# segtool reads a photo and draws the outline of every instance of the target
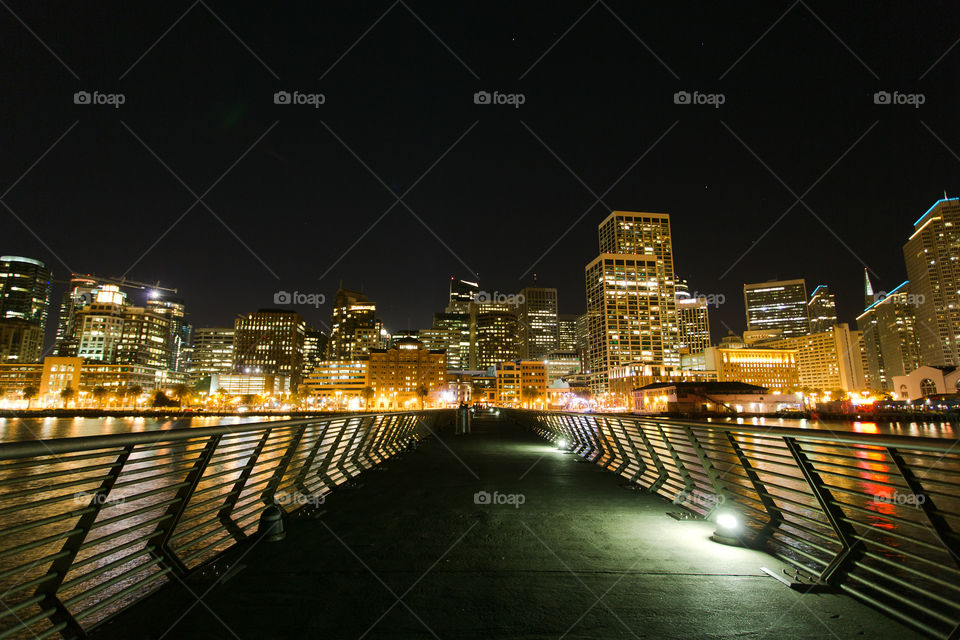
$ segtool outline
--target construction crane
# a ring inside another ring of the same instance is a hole
[[[99,283],[116,285],[122,287],[146,290],[166,291],[167,292],[178,293],[177,288],[170,288],[161,286],[158,280],[157,284],[144,283],[128,279],[124,277],[118,278],[106,278],[94,275],[95,274],[71,273],[71,280],[54,280],[55,283],[70,284],[74,279],[83,278],[87,278],[95,281]]]

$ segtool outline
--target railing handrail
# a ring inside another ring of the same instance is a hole
[[[250,432],[261,432],[272,428],[293,427],[320,422],[341,420],[353,418],[377,416],[403,416],[423,412],[419,411],[405,411],[403,412],[361,412],[319,416],[311,418],[257,422],[229,425],[215,425],[203,427],[191,427],[180,429],[163,429],[131,433],[109,434],[29,440],[0,443],[0,460],[6,460],[51,455],[55,455],[124,447],[134,445],[152,444]]]
[[[583,413],[552,411],[533,409],[514,409],[518,411],[527,411],[534,413],[608,419],[623,419],[654,424],[685,426],[727,433],[732,432],[758,436],[788,437],[806,441],[815,441],[883,447],[901,447],[919,450],[944,453],[954,451],[960,455],[959,438],[948,438],[891,434],[867,434],[826,429],[804,429],[800,428],[760,425],[730,424],[702,421],[680,420],[672,418],[628,413]]]

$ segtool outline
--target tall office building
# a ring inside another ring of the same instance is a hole
[[[307,326],[304,339],[304,350],[303,379],[306,379],[316,366],[325,359],[328,337],[324,332]]]
[[[774,280],[761,283],[744,284],[744,293],[747,327],[748,331],[760,331],[779,330],[782,337],[790,337],[810,334],[810,323],[808,313],[808,301],[804,279],[778,281]]]
[[[575,326],[575,350],[581,363],[581,373],[589,373],[591,369],[589,357],[590,335],[589,331],[591,314],[585,313],[577,316]]]
[[[831,330],[838,322],[834,295],[827,285],[820,284],[816,287],[810,295],[808,303],[808,313],[811,335]]]
[[[465,368],[461,363],[461,332],[454,329],[433,328],[419,330],[419,340],[426,350],[437,352],[441,351],[445,354],[446,370],[459,370]]]
[[[170,316],[158,313],[152,309],[144,307],[127,306],[122,309],[122,324],[120,338],[114,358],[116,364],[140,365],[162,370],[173,371],[173,351],[175,343],[172,339],[171,326],[173,322]]]
[[[385,332],[382,323],[376,316],[376,304],[361,292],[340,288],[336,294],[331,319],[331,330],[327,346],[327,360],[353,360],[369,354],[370,349],[389,347],[389,335],[385,336],[388,344],[384,344]]]
[[[0,363],[17,364],[37,363],[41,360],[44,335],[39,325],[24,320],[14,319],[0,319]]]
[[[527,287],[520,291],[520,302],[517,306],[518,342],[519,358],[524,359],[538,359],[557,349],[559,334],[557,306],[557,288]]]
[[[295,311],[272,309],[261,309],[256,312],[241,316],[235,321],[234,354],[234,370],[238,373],[249,373],[274,376],[284,376],[290,380],[290,390],[296,390],[300,382],[303,369],[304,345],[307,326],[303,318]]]
[[[557,351],[568,352],[575,352],[577,348],[576,326],[578,317],[576,314],[558,314],[558,332]]]
[[[193,337],[193,350],[189,370],[193,378],[200,379],[215,374],[229,374],[233,372],[234,341],[235,331],[234,327],[200,327],[195,330]]]
[[[614,211],[598,225],[600,255],[585,266],[589,342],[586,366],[590,369],[590,387],[595,392],[606,392],[608,388],[608,374],[612,367],[633,363],[641,363],[679,367],[678,330],[671,230],[669,214]]]
[[[680,354],[699,353],[712,345],[709,321],[709,306],[708,299],[702,296],[696,297],[691,296],[686,281],[677,280],[676,287],[676,301],[678,328],[678,350]]]
[[[187,370],[189,349],[192,338],[192,326],[186,322],[185,317],[186,313],[184,301],[165,292],[154,290],[149,292],[145,305],[146,309],[168,320],[167,346],[169,354],[165,368],[171,371],[185,373]]]
[[[12,344],[17,343],[17,349],[10,348],[7,353],[7,362],[39,362],[42,354],[43,338],[46,327],[51,299],[52,273],[42,262],[29,258],[17,256],[0,256],[0,324],[8,324],[6,332]],[[30,330],[27,324],[39,328],[40,343],[35,342],[36,332]],[[11,357],[15,352],[16,358]]]
[[[452,349],[447,352],[447,365],[448,369],[464,370],[470,368],[471,358],[474,344],[472,340],[469,306],[465,313],[447,312],[434,314],[433,331],[453,332],[457,337],[457,354]]]
[[[884,296],[874,300],[857,319],[858,327],[863,332],[863,344],[867,365],[867,379],[870,388],[877,391],[889,391],[893,389],[893,377],[908,375],[922,364],[918,336],[919,331],[916,320],[916,306],[911,295],[909,281],[905,281]],[[866,282],[873,296],[868,278]]]
[[[960,198],[944,198],[933,204],[914,224],[914,231],[903,248],[910,289],[915,301],[921,302],[916,307],[917,335],[922,364],[934,366],[960,366]]]
[[[826,331],[772,341],[763,345],[775,349],[795,349],[799,387],[819,391],[862,391],[867,384],[862,364],[862,333],[855,330],[851,331],[846,323],[840,323],[832,326]]]
[[[450,277],[448,307],[444,310],[448,313],[469,313],[470,303],[477,299],[479,292],[479,284],[475,282],[460,280]]]
[[[474,349],[471,360],[471,369],[485,369],[503,362],[519,359],[519,351],[517,340],[518,329],[516,308],[515,304],[504,302],[475,302],[470,305],[472,338]]]

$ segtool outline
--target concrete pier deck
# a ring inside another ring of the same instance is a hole
[[[262,640],[278,638],[479,639],[718,638],[914,638],[915,632],[844,595],[794,592],[760,570],[786,566],[764,553],[710,542],[711,523],[678,522],[665,514],[678,508],[658,496],[621,488],[619,477],[557,450],[507,419],[490,415],[474,420],[473,434],[456,436],[446,430],[358,479],[359,487],[341,489],[329,497],[319,517],[291,519],[285,541],[250,543],[235,550],[236,566],[221,580],[170,585],[104,624],[91,635],[97,640],[138,638]],[[492,504],[477,504],[475,493],[488,492]]]

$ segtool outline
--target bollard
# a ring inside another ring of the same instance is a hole
[[[264,536],[265,542],[275,542],[285,539],[284,520],[284,515],[282,510],[276,505],[270,505],[261,514],[258,527],[258,536]]]

